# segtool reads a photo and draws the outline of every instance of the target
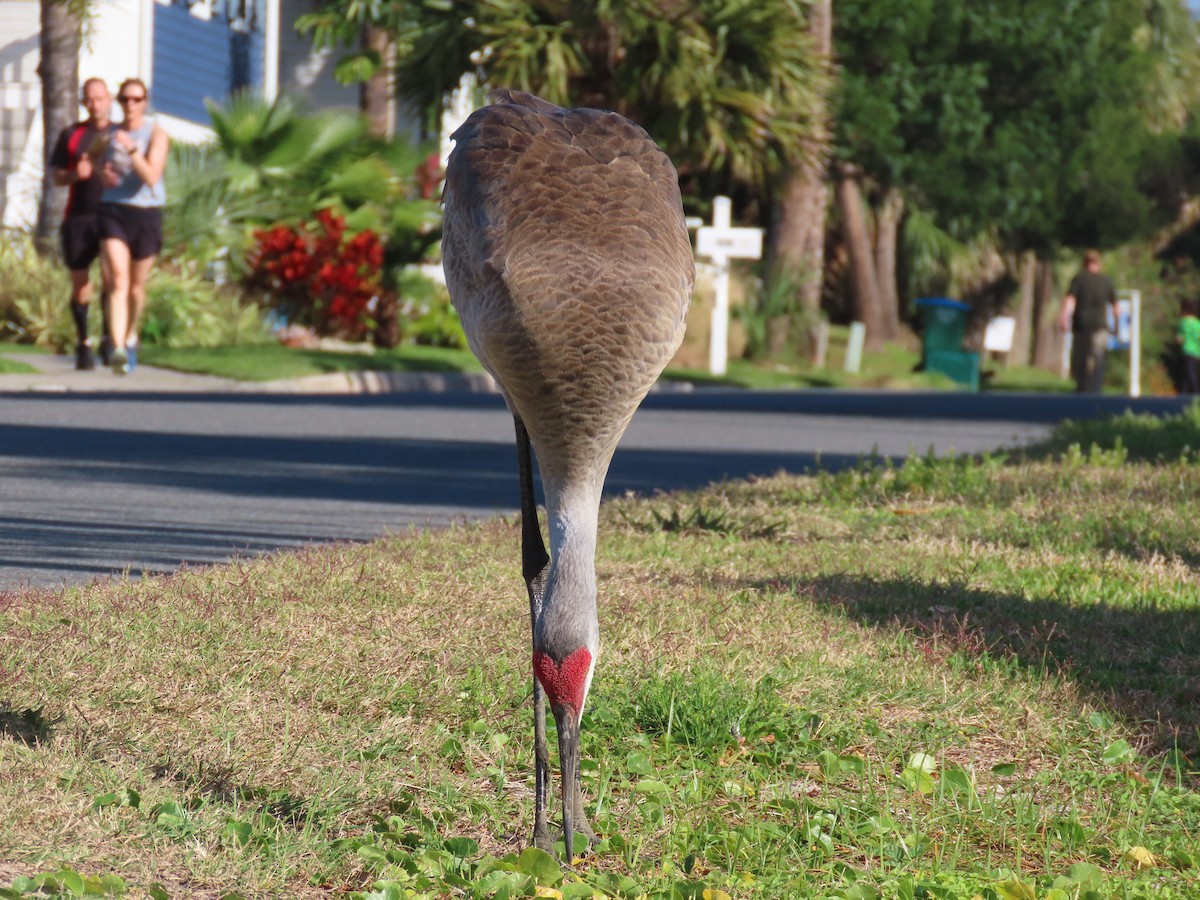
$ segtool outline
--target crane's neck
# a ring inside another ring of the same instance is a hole
[[[545,479],[551,561],[543,602],[537,614],[534,629],[535,666],[543,666],[539,676],[553,704],[557,690],[561,701],[574,707],[581,715],[599,650],[599,633],[596,596],[595,561],[597,521],[602,479],[597,484],[569,481],[566,485]],[[547,658],[563,670],[551,668]]]
[[[585,612],[590,611],[594,617],[596,605],[595,559],[600,488],[592,485],[573,485],[565,489],[558,489],[546,484],[546,493],[551,562],[547,595],[547,603],[552,599],[551,585],[558,586],[561,596],[570,598],[573,604],[582,604]]]

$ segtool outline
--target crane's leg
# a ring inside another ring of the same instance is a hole
[[[518,416],[514,416],[515,424],[521,499],[522,533],[522,572],[529,594],[531,614],[531,632],[540,612],[549,568],[549,557],[542,537],[538,520],[532,470],[532,457],[529,437],[523,422]],[[547,824],[547,810],[550,800],[550,780],[549,757],[546,733],[546,710],[545,695],[535,675],[533,685],[535,740],[535,817],[533,839],[534,845],[548,852],[552,852],[553,844]]]
[[[574,790],[574,810],[572,823],[575,831],[585,836],[590,847],[594,847],[600,840],[592,828],[586,814],[583,801],[581,783],[581,777],[577,768]]]

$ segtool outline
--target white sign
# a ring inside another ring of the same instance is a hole
[[[1014,338],[1016,321],[1014,317],[1004,316],[993,318],[987,325],[984,336],[983,346],[985,350],[1000,353],[1007,353],[1011,352]]]
[[[720,256],[730,258],[761,259],[763,231],[757,228],[722,228],[706,226],[698,229],[697,233],[696,248],[697,255],[710,257],[716,259]]]
[[[726,196],[716,196],[713,205],[713,225],[698,228],[696,255],[709,257],[715,265],[714,290],[715,295],[710,338],[710,372],[715,375],[725,375],[727,365],[730,279],[729,262],[731,258],[761,258],[762,229],[731,227],[732,201]]]

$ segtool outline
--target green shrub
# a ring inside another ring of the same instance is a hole
[[[147,292],[147,304],[140,329],[142,342],[170,347],[209,347],[265,342],[270,336],[259,307],[243,302],[241,291],[234,287],[217,285],[192,273],[161,269],[152,273]]]
[[[765,280],[757,282],[746,303],[735,307],[733,313],[743,326],[746,336],[745,359],[776,358],[794,353],[796,347],[806,347],[820,316],[804,309],[800,299],[802,287],[806,279],[805,273],[800,269],[780,270],[768,273]]]
[[[51,347],[59,352],[75,344],[74,328],[70,313],[70,282],[67,268],[55,257],[42,257],[36,252],[31,235],[11,232],[0,238],[0,338]],[[99,329],[99,316],[93,316],[93,327]]]
[[[283,215],[283,204],[265,191],[247,193],[236,190],[232,180],[230,162],[215,144],[192,145],[172,142],[164,177],[167,199],[163,215],[163,255],[174,260],[189,260],[205,268],[227,269],[230,276],[236,278],[243,274],[245,252],[250,245],[253,228],[278,219]]]
[[[1121,450],[1129,459],[1155,461],[1186,459],[1195,453],[1200,459],[1200,401],[1195,401],[1178,415],[1157,416],[1126,411],[1122,415],[1092,420],[1066,421],[1054,432],[1047,445],[1051,452],[1057,455],[1079,452],[1081,448],[1093,448],[1091,452]]]
[[[147,293],[147,305],[140,328],[142,341],[174,347],[185,346],[208,347],[229,344],[246,344],[265,340],[269,337],[259,309],[242,303],[241,293],[236,288],[219,286],[192,273],[160,268],[152,272]],[[0,240],[0,339],[39,344],[63,353],[75,345],[75,333],[69,305],[70,283],[66,268],[55,258],[38,256],[28,235],[11,235]],[[94,340],[100,337],[102,316],[94,312],[89,321]],[[93,270],[93,283],[98,290],[100,279],[98,265]]]
[[[418,272],[410,269],[406,271],[397,279],[401,305],[401,318],[407,320],[402,326],[405,339],[415,344],[461,349],[467,349],[466,337],[457,314],[444,287]]]

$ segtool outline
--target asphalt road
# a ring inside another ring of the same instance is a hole
[[[348,397],[127,393],[96,395],[0,394],[0,590],[77,583],[114,572],[155,572],[315,542],[365,540],[412,525],[438,524],[515,510],[517,493],[511,420],[498,397],[488,395],[406,394]],[[898,459],[911,452],[970,453],[1034,440],[1062,418],[1080,418],[1126,407],[1124,398],[1084,399],[1068,396],[791,392],[698,391],[692,394],[653,394],[637,414],[613,462],[607,492],[689,489],[724,479],[760,474],[846,465],[873,451]],[[1162,413],[1182,408],[1181,400],[1145,400],[1138,407]]]

